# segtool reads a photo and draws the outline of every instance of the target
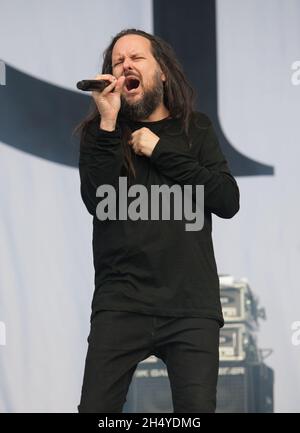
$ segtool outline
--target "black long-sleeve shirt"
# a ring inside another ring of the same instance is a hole
[[[222,327],[224,323],[220,301],[219,282],[212,241],[212,213],[224,218],[231,218],[239,209],[239,190],[236,182],[230,172],[227,161],[221,151],[211,122],[205,114],[195,111],[189,135],[193,145],[190,149],[185,134],[179,132],[179,120],[170,118],[152,122],[128,122],[132,131],[145,126],[160,137],[150,157],[134,155],[134,164],[137,175],[133,183],[144,185],[149,192],[152,185],[192,185],[194,190],[196,185],[204,185],[204,227],[198,231],[189,231],[185,230],[186,220],[162,220],[130,220],[99,220],[96,213],[96,207],[100,200],[96,195],[97,187],[106,184],[113,185],[118,192],[119,177],[123,175],[123,152],[120,127],[118,122],[115,131],[106,131],[99,128],[100,118],[95,119],[89,126],[81,142],[79,164],[81,184],[81,196],[88,210],[93,216],[93,251],[95,274],[95,289],[92,304],[92,314],[99,310],[107,310],[130,311],[153,315],[174,316],[194,316],[216,318]]]

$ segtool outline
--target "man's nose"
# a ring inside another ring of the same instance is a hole
[[[125,60],[124,58],[123,65],[124,71],[129,70],[127,69],[132,69],[132,60],[130,58],[126,58]]]

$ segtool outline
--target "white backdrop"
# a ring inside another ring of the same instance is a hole
[[[297,223],[300,219],[298,162],[300,154],[298,143],[299,131],[300,85],[291,85],[292,63],[300,59],[299,47],[300,33],[300,0],[223,0],[217,2],[217,20],[219,117],[224,131],[232,144],[246,155],[275,167],[275,176],[237,178],[241,191],[241,211],[231,220],[214,219],[215,249],[219,272],[248,277],[251,285],[267,312],[267,321],[261,324],[259,347],[273,348],[274,352],[266,362],[275,369],[275,411],[299,411],[300,367],[300,346],[292,344],[292,323],[300,320],[300,300],[298,274],[300,243]],[[76,412],[79,401],[89,326],[90,306],[93,289],[93,273],[91,243],[92,220],[80,199],[78,170],[51,162],[17,150],[5,143],[0,143],[0,195],[1,199],[0,240],[0,366],[1,370],[0,412]],[[124,28],[134,27],[153,32],[151,0],[112,0],[108,2],[91,0],[87,2],[70,0],[43,2],[37,0],[21,1],[0,0],[0,59],[37,78],[76,91],[73,84],[84,77],[93,77],[101,67],[103,50],[114,34]]]
[[[241,192],[241,210],[230,222],[215,218],[214,241],[219,272],[248,277],[252,288],[259,297],[261,305],[266,308],[267,320],[261,323],[258,346],[273,349],[273,354],[265,362],[275,370],[275,411],[300,411],[300,345],[292,345],[292,323],[300,320],[300,286],[299,282],[300,244],[299,224],[300,218],[299,170],[300,152],[299,139],[300,85],[292,85],[292,63],[300,59],[299,43],[300,37],[300,0],[249,0],[240,2],[236,0],[217,1],[218,90],[219,94],[219,116],[223,129],[233,145],[243,153],[257,160],[274,166],[275,176],[242,177],[237,179]]]

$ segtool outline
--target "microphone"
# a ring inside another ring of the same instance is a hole
[[[95,80],[91,79],[93,80],[82,80],[78,82],[77,81],[76,87],[81,90],[84,91],[89,91],[98,90],[103,91],[111,82],[108,80]]]

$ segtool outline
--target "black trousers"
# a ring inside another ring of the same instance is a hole
[[[133,375],[138,363],[152,354],[164,361],[167,368],[172,394],[174,412],[214,412],[216,407],[216,391],[219,361],[219,324],[217,320],[197,317],[172,317],[154,316],[122,311],[110,311],[104,310],[96,313],[91,320],[91,327],[88,339],[88,347],[80,402],[78,408],[79,413],[91,412],[96,413],[121,413]]]

